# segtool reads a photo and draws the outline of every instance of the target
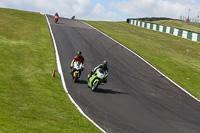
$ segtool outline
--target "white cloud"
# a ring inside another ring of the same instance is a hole
[[[0,5],[1,5],[6,8],[11,8],[23,10],[33,11],[37,12],[41,12],[49,14],[53,14],[56,12],[58,12],[60,16],[69,17],[74,16],[72,15],[77,15],[81,17],[88,14],[92,8],[90,5],[90,0],[50,0],[14,0],[11,2],[10,2],[7,0],[1,0]]]
[[[120,15],[119,17],[115,12],[109,11],[101,5],[102,4],[97,3],[94,8],[88,15],[89,16],[87,16],[82,19],[93,20],[102,20],[109,21],[107,20],[111,21],[115,21],[120,19]]]
[[[12,2],[8,2],[8,0],[1,0],[0,5],[7,8],[12,8],[17,9],[30,11],[41,12],[54,15],[57,11],[59,15],[63,17],[67,17],[70,18],[75,15],[78,19],[97,20],[120,20],[120,17],[115,13],[106,9],[102,5],[98,3],[93,7],[91,5],[90,0],[50,0],[52,1],[46,0],[13,0]]]
[[[187,17],[189,8],[191,9],[190,14],[191,17],[195,17],[198,15],[200,2],[196,0],[117,0],[117,2],[111,2],[109,6],[103,6],[105,1],[103,0],[98,3],[92,5],[91,3],[95,3],[96,0],[40,0],[0,0],[0,7],[17,9],[30,11],[41,12],[53,15],[55,12],[58,12],[60,16],[69,18],[75,15],[77,19],[98,20],[115,21],[124,20],[129,17],[135,18],[140,17],[167,17],[178,18],[182,15]],[[115,1],[111,0],[109,1]]]
[[[111,7],[116,9],[119,11],[124,13],[124,14],[134,18],[141,17],[167,17],[178,18],[182,15],[187,16],[188,14],[188,10],[191,9],[190,16],[192,17],[196,17],[198,13],[200,2],[193,0],[142,0],[138,1],[134,0],[127,0],[129,1],[116,2],[112,2],[110,5]]]
[[[77,3],[73,6],[74,12],[74,14],[83,15],[88,14],[89,13],[91,8],[92,8],[90,4],[90,0],[77,0]]]

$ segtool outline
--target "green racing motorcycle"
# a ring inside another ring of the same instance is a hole
[[[95,91],[100,84],[104,81],[105,81],[107,76],[108,76],[108,72],[107,74],[104,69],[100,68],[98,68],[94,74],[88,79],[88,87],[92,89],[92,91]]]

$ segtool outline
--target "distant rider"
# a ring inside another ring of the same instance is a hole
[[[84,61],[85,63],[84,58],[82,55],[82,52],[80,51],[78,51],[77,54],[72,61],[70,67],[71,71],[70,69],[70,74],[73,74],[74,70],[73,68],[74,66],[74,62],[77,61],[81,62],[82,64],[82,72],[84,69]]]
[[[105,72],[108,73],[108,70],[107,61],[105,60],[102,62],[103,63],[94,68],[91,72],[92,73],[88,75],[88,79],[95,73],[98,68],[100,68],[104,69]],[[104,81],[104,83],[107,83],[107,77]]]
[[[58,13],[55,13],[55,16],[59,17]]]
[[[55,13],[54,20],[55,21],[57,19],[59,19],[59,17],[58,13]]]

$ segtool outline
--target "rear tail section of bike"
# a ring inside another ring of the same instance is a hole
[[[75,83],[76,82],[80,76],[80,72],[78,71],[74,71],[73,75],[73,79]]]

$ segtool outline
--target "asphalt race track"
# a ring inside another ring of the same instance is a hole
[[[55,24],[53,20],[53,16],[48,16],[57,46],[66,85],[69,92],[72,97],[84,112],[88,116],[105,131],[109,133],[200,133],[200,103],[188,95],[143,61],[133,54],[109,38],[80,21],[63,18],[59,19],[58,24]],[[87,74],[95,67],[100,64],[104,60],[108,60],[109,70],[108,83],[99,86],[98,90],[96,92],[92,92],[87,86]],[[72,78],[69,73],[71,61],[79,50],[82,51],[83,55],[85,58],[85,68],[78,82],[74,83]]]

